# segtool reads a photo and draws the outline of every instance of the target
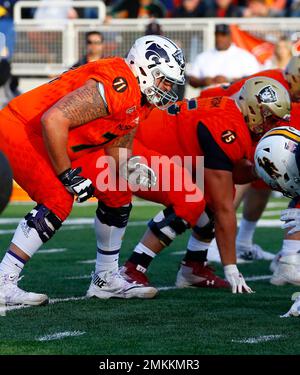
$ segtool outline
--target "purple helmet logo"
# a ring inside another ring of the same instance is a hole
[[[166,63],[170,63],[170,59],[166,51],[157,44],[153,42],[147,49],[145,55],[146,59],[151,61],[155,64],[160,64],[160,59],[164,59]]]

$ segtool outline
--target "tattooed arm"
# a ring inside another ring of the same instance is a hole
[[[106,154],[113,157],[116,161],[117,165],[120,164],[130,158],[132,154],[132,148],[133,142],[137,129],[137,127],[136,127],[122,137],[117,138],[113,144],[105,149]]]
[[[97,87],[97,82],[93,80],[88,80],[83,86],[65,96],[56,103],[43,115],[41,120],[43,127],[43,137],[52,163],[55,170],[58,175],[71,167],[71,163],[67,151],[68,133],[70,128],[74,128],[104,116],[108,115],[107,109]]]

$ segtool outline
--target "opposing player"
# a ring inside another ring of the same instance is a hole
[[[243,259],[249,260],[256,259],[263,259],[270,260],[274,257],[271,253],[264,251],[257,245],[253,243],[253,237],[257,222],[261,216],[267,204],[271,191],[267,186],[260,181],[251,184],[244,195],[243,216],[241,221],[236,243],[238,256]],[[300,126],[300,56],[293,56],[290,60],[285,70],[277,69],[263,71],[250,77],[259,75],[269,77],[278,80],[289,92],[292,100],[291,121],[291,125],[298,129]],[[217,95],[223,95],[230,96],[236,94],[245,80],[244,79],[229,85],[222,86],[206,89],[201,92],[201,97],[207,97]],[[291,242],[291,238],[287,236],[283,243],[282,250],[285,252],[293,251],[296,245],[300,250],[300,242]],[[216,248],[212,246],[209,251],[211,259],[217,260],[219,256]],[[276,257],[272,267],[275,269],[276,265]],[[239,187],[242,191],[244,188]]]
[[[4,210],[10,198],[12,190],[12,173],[8,162],[6,158],[2,152],[0,150],[0,213]]]
[[[259,143],[255,152],[255,163],[257,174],[273,189],[281,192],[292,199],[288,209],[282,212],[281,219],[284,223],[282,227],[288,231],[291,236],[300,233],[300,141],[300,132],[294,128],[290,127],[279,127],[268,132]],[[299,248],[297,252],[286,255],[280,256],[278,260],[278,266],[273,276],[273,284],[275,280],[282,285],[292,280],[294,284],[300,286],[300,252]],[[298,292],[298,296],[294,295],[292,299],[296,301],[286,316],[300,316],[300,297]]]
[[[172,83],[182,84],[184,80],[184,60],[182,52],[173,42],[166,38],[151,35],[136,40],[126,59],[116,58],[101,59],[67,72],[52,81],[14,99],[0,113],[0,147],[6,154],[13,170],[15,180],[38,204],[19,224],[8,250],[0,265],[0,303],[39,305],[48,302],[48,295],[25,292],[17,286],[19,275],[26,263],[42,244],[50,240],[70,213],[75,195],[77,202],[83,202],[94,194],[99,200],[99,206],[96,213],[97,228],[100,247],[97,254],[97,282],[102,285],[101,298],[117,297],[127,298],[152,295],[152,290],[136,284],[128,283],[118,272],[118,255],[131,207],[131,195],[128,191],[117,195],[112,191],[99,191],[95,189],[98,171],[95,164],[91,164],[90,159],[103,149],[106,155],[113,157],[123,170],[129,169],[133,171],[138,167],[145,184],[151,186],[155,178],[150,169],[131,158],[132,141],[139,121],[152,106],[165,108],[177,99],[172,90]],[[120,158],[122,148],[128,151],[125,158]]]
[[[164,204],[167,208],[150,221],[149,228],[121,271],[131,279],[149,285],[145,273],[153,258],[179,234],[183,233],[190,225],[194,230],[188,244],[187,252],[177,275],[176,285],[180,287],[197,286],[228,287],[227,283],[216,277],[205,264],[208,245],[214,234],[213,215],[215,224],[215,233],[220,252],[226,278],[231,286],[233,293],[252,292],[236,267],[235,243],[236,217],[233,203],[234,191],[234,181],[244,183],[255,179],[252,162],[255,140],[280,121],[288,121],[290,112],[290,101],[288,92],[280,83],[270,78],[256,77],[246,81],[236,96],[236,100],[226,97],[218,97],[203,99],[194,99],[181,103],[167,113],[153,112],[139,127],[134,144],[134,151],[145,157],[148,162],[158,153],[169,156],[204,155],[204,164],[205,200],[207,211],[199,218],[192,204],[187,201],[185,192],[175,194],[173,190],[167,191],[162,190],[146,192],[137,192],[138,196]],[[194,166],[192,174],[198,173]]]

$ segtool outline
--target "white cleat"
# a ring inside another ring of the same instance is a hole
[[[39,294],[25,291],[19,288],[17,284],[20,279],[18,275],[14,274],[6,275],[0,275],[0,304],[5,305],[11,306],[20,305],[30,305],[35,306],[48,304],[49,300],[48,296],[44,294]]]
[[[207,260],[208,262],[212,262],[221,263],[221,260],[219,250],[215,239],[213,239],[210,244],[208,250],[207,256]],[[237,254],[237,263],[240,264],[244,263],[248,263],[251,262],[244,259],[240,258]]]
[[[295,285],[300,286],[300,254],[296,254],[292,255],[286,256],[281,256],[278,262],[278,266],[273,275],[270,281],[271,284],[279,286],[287,284],[291,284]]]
[[[289,311],[285,314],[280,317],[299,317],[300,315],[300,293],[298,292],[296,293],[294,293],[291,298],[294,302],[292,306]]]
[[[278,253],[277,253],[270,264],[270,268],[269,266],[271,272],[275,273],[276,269],[277,270],[279,263],[279,261],[281,257],[281,252],[280,252]]]
[[[92,280],[89,288],[86,295],[88,298],[95,297],[100,299],[119,298],[127,299],[134,298],[149,299],[154,298],[158,291],[155,287],[147,286],[138,283],[134,281],[129,281],[124,278],[119,272],[107,272],[105,273],[92,274]]]
[[[257,244],[247,245],[240,243],[237,242],[236,245],[237,257],[243,259],[247,261],[260,260],[273,260],[275,256],[273,253],[265,251],[258,245]]]

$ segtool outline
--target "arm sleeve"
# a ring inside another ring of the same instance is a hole
[[[204,166],[205,168],[221,170],[232,171],[233,169],[233,164],[229,157],[226,154],[217,143],[210,132],[205,125],[201,122],[198,123],[197,131],[198,139],[200,146],[204,153]]]

